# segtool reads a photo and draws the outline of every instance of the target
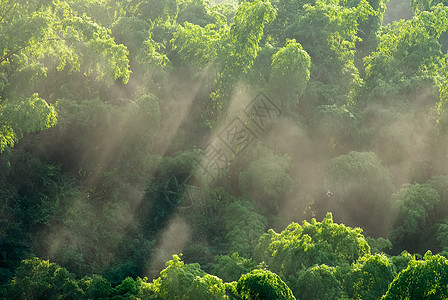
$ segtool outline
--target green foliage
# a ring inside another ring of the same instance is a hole
[[[447,216],[448,216],[448,209],[447,205],[448,201],[448,176],[434,176],[427,182],[432,188],[436,190],[440,197],[440,202],[437,203],[435,207],[436,213],[438,218],[443,218]]]
[[[397,273],[399,273],[403,270],[408,267],[409,262],[416,258],[413,256],[406,251],[403,251],[400,255],[396,256],[393,256],[390,258],[397,270]]]
[[[48,261],[41,260],[37,258],[26,260],[24,260],[20,266],[16,269],[15,275],[10,284],[8,292],[8,297],[12,299],[79,299],[83,295],[83,291],[79,287],[73,275],[66,270],[66,269]]]
[[[394,195],[395,200],[400,208],[400,213],[403,219],[403,225],[406,229],[406,230],[411,232],[416,230],[420,226],[425,225],[431,211],[435,204],[439,202],[439,196],[436,191],[427,185],[413,184],[415,185],[407,185]]]
[[[386,28],[383,34],[376,50],[369,56],[365,58],[366,68],[365,84],[360,98],[364,103],[370,101],[390,101],[398,96],[406,96],[422,86],[429,86],[434,85],[434,75],[435,71],[440,65],[443,55],[437,38],[448,28],[447,7],[439,6],[431,12],[424,12],[407,21],[401,20],[393,24],[393,28]]]
[[[143,199],[144,190],[151,175],[149,170],[153,170],[158,158],[150,154],[161,121],[161,113],[158,99],[153,95],[145,95],[134,101],[128,101],[124,107],[112,106],[95,100],[78,103],[66,100],[60,101],[57,106],[59,110],[62,124],[50,135],[46,136],[49,140],[43,139],[42,144],[52,143],[54,152],[44,153],[50,157],[64,156],[60,162],[65,170],[85,183],[83,190],[64,197],[70,204],[65,206],[61,213],[60,218],[41,238],[40,243],[45,245],[51,259],[67,267],[81,277],[87,273],[104,272],[119,255],[114,252],[119,249],[120,258],[126,260],[123,265],[140,262],[144,265],[147,258],[141,259],[133,254],[143,250],[148,251],[151,247],[151,238],[138,243],[133,242],[136,234],[129,232],[130,217],[134,215],[135,207]],[[139,267],[133,265],[125,271],[130,273],[121,274],[119,280],[125,275],[138,275]],[[124,240],[135,248],[131,252],[118,247]],[[117,263],[117,269],[123,270],[122,264]],[[56,136],[59,143],[55,143]]]
[[[113,202],[109,203],[103,207],[96,214],[93,200],[87,195],[77,194],[71,200],[71,205],[66,210],[58,227],[54,227],[47,236],[42,237],[42,243],[47,245],[49,254],[51,259],[69,268],[78,274],[92,273],[99,270],[104,270],[108,264],[112,261],[114,255],[114,251],[121,240],[123,236],[123,225],[126,224],[124,214],[130,209],[129,204]]]
[[[325,264],[329,266],[336,266],[342,264],[351,264],[360,257],[366,254],[370,254],[370,248],[362,234],[362,229],[346,227],[345,225],[333,223],[332,213],[328,213],[321,223],[312,218],[311,223],[304,221],[302,226],[296,223],[291,223],[285,230],[278,234],[271,229],[264,235],[260,239],[254,254],[256,261],[263,261],[267,263],[271,270],[285,277],[288,282],[295,276],[298,271],[316,265]]]
[[[47,74],[47,68],[56,66],[57,70],[63,70],[68,64],[72,70],[80,71],[86,75],[91,75],[98,80],[103,80],[111,84],[114,79],[122,78],[123,82],[127,82],[130,74],[127,48],[116,44],[106,28],[100,26],[85,16],[81,16],[66,3],[61,2],[32,4],[28,2],[4,1],[0,22],[0,38],[2,42],[0,49],[0,76],[2,80],[0,87],[0,114],[2,121],[0,125],[0,153],[7,146],[12,146],[22,137],[24,133],[43,130],[55,125],[56,121],[56,114],[53,107],[32,93],[37,79]]]
[[[256,264],[249,258],[240,257],[238,253],[234,253],[231,255],[221,255],[216,257],[217,262],[214,266],[212,273],[222,279],[226,282],[237,281],[241,275],[248,273],[256,268]]]
[[[443,249],[448,249],[448,219],[444,219],[442,222],[437,225],[437,239]]]
[[[383,23],[383,17],[386,10],[386,4],[390,1],[378,0],[370,0],[368,2],[374,11],[373,15],[369,15],[367,19],[360,20],[359,25],[358,35],[360,38],[359,44],[357,45],[358,55],[363,57],[375,49],[379,41],[379,37],[378,33],[381,29]],[[346,5],[351,3],[347,1]]]
[[[272,71],[270,81],[270,86],[274,95],[282,100],[284,107],[289,108],[295,105],[305,89],[310,76],[311,58],[301,45],[294,40],[287,40],[285,46],[275,53],[272,58]]]
[[[188,22],[204,27],[210,24],[219,24],[221,25],[226,23],[225,17],[216,10],[215,6],[211,5],[208,1],[200,0],[186,0],[188,1],[183,1],[180,5],[179,13],[176,21],[180,24],[185,24],[183,23]]]
[[[351,100],[353,89],[360,85],[360,77],[354,62],[355,56],[355,45],[359,38],[357,34],[359,26],[359,21],[364,20],[374,13],[371,6],[365,1],[360,1],[355,5],[348,7],[329,2],[319,1],[304,5],[299,1],[304,7],[298,10],[293,8],[298,12],[298,16],[286,21],[288,26],[283,27],[280,36],[282,42],[285,38],[294,39],[299,42],[310,56],[312,63],[310,71],[311,78],[302,97],[304,107],[309,111],[320,105],[336,104],[343,105]],[[290,3],[284,5],[293,5],[294,1]]]
[[[128,9],[128,12],[132,11],[135,16],[143,20],[153,22],[159,20],[165,21],[168,20],[176,20],[179,10],[179,1],[173,0],[161,0],[163,1],[155,0],[145,1],[135,0],[130,1],[125,1],[126,5],[130,5],[130,9]]]
[[[290,285],[295,287],[293,289],[298,299],[308,300],[315,299],[340,299],[343,295],[342,285],[338,280],[336,275],[337,271],[336,268],[323,264],[298,271],[296,278],[292,279]]]
[[[158,66],[162,67],[169,64],[169,59],[166,57],[163,44],[159,42],[155,42],[151,37],[151,25],[144,21],[136,17],[122,17],[115,22],[112,28],[112,33],[117,43],[124,44],[130,53],[129,56],[130,62],[133,68],[133,73],[138,77],[142,77],[148,71],[144,69],[150,67],[152,69]]]
[[[414,260],[410,261],[408,267],[397,275],[391,284],[386,294],[380,299],[442,299],[448,297],[448,264],[447,259],[439,255],[433,255],[429,250],[425,255],[423,260]]]
[[[67,100],[58,101],[57,106],[62,124],[58,127],[55,135],[61,139],[57,149],[64,153],[65,159],[61,162],[74,173],[85,178],[91,176],[101,170],[101,174],[106,175],[106,171],[110,174],[128,174],[128,182],[140,182],[149,176],[144,170],[152,169],[152,160],[149,152],[153,147],[154,139],[159,130],[161,122],[160,102],[154,94],[146,94],[133,101],[125,101],[125,107],[112,106],[103,103],[97,99],[77,103]],[[118,182],[122,182],[121,178],[115,178],[116,182],[110,182],[108,186],[101,187],[111,189]],[[127,160],[126,164],[121,164],[119,160],[112,161],[110,155]],[[115,146],[114,150],[110,152],[111,146]]]
[[[442,6],[446,6],[448,4],[445,1],[441,0],[434,0],[436,1],[430,0],[411,0],[411,8],[414,14],[417,15],[421,12],[424,11],[430,11],[436,6],[440,3],[444,5]]]
[[[5,198],[13,202],[10,207],[15,215],[14,219],[21,220],[22,226],[29,228],[37,224],[41,225],[45,224],[49,225],[56,218],[60,216],[58,214],[67,202],[64,198],[69,196],[75,190],[68,179],[62,175],[60,169],[56,166],[48,165],[28,153],[21,153],[19,152],[9,161],[16,167],[7,173],[2,184],[7,187],[17,186],[20,189],[5,190]],[[8,196],[7,192],[10,192]]]
[[[380,237],[378,238],[366,237],[366,241],[367,241],[371,249],[371,253],[374,254],[379,254],[385,252],[387,252],[392,249],[392,245],[391,240]]]
[[[9,154],[9,158],[3,154],[0,176],[0,184],[2,188],[0,194],[1,201],[0,242],[0,254],[2,258],[2,267],[14,270],[22,259],[29,257],[41,244],[40,234],[51,227],[59,221],[73,193],[78,191],[74,181],[64,174],[58,166],[47,164],[30,153],[25,151],[7,149],[5,153]]]
[[[114,294],[122,296],[123,298],[127,298],[132,295],[134,295],[138,293],[138,281],[136,281],[130,277],[126,277],[119,285],[114,288]]]
[[[253,205],[249,202],[242,201],[238,201],[230,204],[226,207],[224,217],[224,226],[227,232],[226,236],[228,248],[228,253],[236,252],[240,255],[247,258],[251,257],[254,249],[257,243],[258,239],[265,231],[267,224],[266,218],[254,211]]]
[[[7,287],[6,296],[11,299],[104,299],[108,298],[119,299],[141,299],[139,297],[146,299],[155,299],[152,284],[147,283],[147,278],[142,279],[138,277],[136,280],[129,277],[125,278],[121,283],[114,288],[111,288],[111,283],[101,276],[95,274],[76,280],[73,274],[69,273],[66,269],[54,263],[36,258],[22,261],[21,265],[16,270],[15,275]]]
[[[252,65],[253,61],[257,57],[258,46],[263,34],[264,25],[272,21],[276,16],[276,12],[270,4],[269,2],[257,1],[252,2],[245,2],[240,5],[230,29],[229,42],[232,45],[226,45],[229,49],[227,54],[229,55],[227,65],[238,72],[243,72]],[[225,67],[224,72],[228,70]]]
[[[198,264],[189,264],[185,265],[177,255],[173,255],[173,259],[166,263],[167,268],[161,271],[160,277],[153,282],[155,292],[160,299],[196,299],[200,300],[213,299],[228,299],[225,295],[225,287],[221,279],[208,274],[201,270]]]
[[[149,32],[150,26],[147,22],[135,17],[122,17],[114,23],[112,29],[112,33],[116,41],[120,43],[125,45],[129,52],[132,57],[135,57],[141,50],[145,41],[149,38],[150,34]]]
[[[133,103],[128,104],[126,113],[123,117],[124,121],[128,123],[128,127],[127,129],[129,136],[135,140],[124,141],[127,143],[133,144],[140,143],[146,146],[150,146],[154,143],[154,139],[158,133],[161,126],[161,113],[159,99],[153,94],[144,94]]]
[[[228,35],[228,29],[225,27],[217,30],[216,25],[212,24],[202,27],[186,22],[179,26],[174,35],[172,42],[174,50],[178,49],[178,52],[184,63],[191,63],[199,67],[203,67],[215,61],[219,49],[220,49],[222,41],[221,42],[222,37]]]
[[[95,275],[83,277],[79,282],[80,287],[85,291],[85,296],[91,299],[106,298],[110,296],[111,290],[111,283],[106,279],[101,276],[94,274]]]
[[[448,9],[441,0],[412,0],[414,16],[382,27],[385,0],[260,0],[220,2],[204,0],[0,0],[0,299],[295,299],[326,299],[448,299],[446,288],[448,239],[447,119],[448,80],[447,47]],[[232,156],[222,126],[237,116],[263,145],[241,154]],[[262,90],[281,110],[281,116],[271,119],[267,108],[246,98]],[[207,161],[199,158],[203,154],[223,168],[216,181],[203,173]],[[175,255],[157,279],[150,282],[143,276],[157,274],[165,257],[182,250],[184,262]],[[260,128],[245,116],[253,109],[259,118],[270,118],[269,125]],[[323,217],[327,211],[333,211],[321,221],[294,223],[314,216]],[[417,261],[428,250],[444,252]],[[283,228],[284,224],[291,224],[280,234],[269,228]],[[395,186],[410,182],[392,196]],[[404,7],[406,3],[396,0],[391,7]]]
[[[390,234],[390,239],[397,249],[394,250],[399,251],[406,249],[418,252],[422,251],[426,245],[422,245],[421,242],[425,235],[425,231],[432,225],[430,221],[434,219],[434,207],[440,200],[438,193],[432,187],[427,184],[414,184],[412,185],[406,185],[396,193],[394,195],[395,206],[399,209],[399,213],[396,227]],[[396,247],[400,244],[400,248]]]
[[[254,202],[261,205],[269,211],[276,210],[278,209],[279,202],[292,191],[293,185],[293,181],[288,172],[291,167],[291,161],[289,157],[285,155],[277,155],[265,147],[259,146],[254,151],[255,160],[250,163],[247,169],[241,172],[239,176],[239,184],[242,191],[246,195]]]
[[[390,197],[393,191],[392,179],[389,170],[384,167],[381,162],[375,154],[371,152],[351,152],[347,155],[342,155],[331,160],[327,170],[325,181],[326,188],[331,193],[327,209],[331,211],[336,211],[343,221],[349,224],[362,224],[365,229],[370,233],[377,234],[385,234],[390,227],[391,220],[389,219],[391,207]]]
[[[218,60],[219,70],[216,81],[216,86],[214,92],[210,95],[211,100],[208,105],[208,110],[203,116],[207,125],[212,127],[214,123],[220,116],[225,108],[231,94],[233,86],[241,75],[246,73],[253,64],[258,52],[259,44],[263,36],[264,26],[275,18],[276,12],[270,3],[259,0],[252,2],[244,2],[239,6],[229,32],[222,41],[222,49],[218,54]]]
[[[310,131],[313,137],[313,139],[327,143],[326,147],[333,152],[339,153],[345,150],[345,148],[356,144],[358,138],[357,119],[352,112],[348,110],[346,106],[330,105],[323,105],[316,108],[312,118],[310,121]]]
[[[260,300],[264,299],[268,300],[281,299],[286,299],[291,300],[296,299],[289,288],[278,275],[267,270],[260,269],[256,269],[247,274],[241,276],[237,283],[236,289],[239,295],[242,299],[255,300]]]
[[[27,99],[20,101],[8,101],[0,104],[0,152],[4,151],[5,147],[9,146],[12,147],[18,140],[22,138],[24,134],[43,130],[56,125],[57,119],[57,115],[53,106],[48,104],[45,100],[39,98],[37,94],[33,94],[33,96]]]
[[[394,279],[396,275],[395,269],[393,263],[383,254],[377,254],[375,255],[366,255],[362,257],[355,263],[352,266],[351,272],[345,277],[343,282],[344,288],[350,298],[357,299],[380,299],[382,295],[384,295],[388,289],[389,285]]]

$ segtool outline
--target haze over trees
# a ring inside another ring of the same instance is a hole
[[[0,299],[443,299],[448,297],[448,55],[448,7],[444,1],[320,0],[258,0],[242,1],[170,0],[93,0],[71,1],[47,0],[24,1],[0,0]]]

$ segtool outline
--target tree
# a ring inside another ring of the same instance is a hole
[[[253,205],[250,202],[244,201],[237,201],[230,204],[226,207],[224,215],[224,224],[227,234],[226,234],[228,253],[236,252],[243,257],[247,258],[251,257],[254,249],[257,243],[258,239],[265,231],[267,224],[266,218],[254,211]]]
[[[325,178],[325,186],[329,194],[326,210],[333,211],[343,221],[351,225],[361,225],[369,234],[378,235],[383,235],[387,233],[392,224],[390,213],[391,207],[391,195],[394,189],[390,172],[381,162],[375,154],[371,152],[351,152],[346,155],[342,155],[332,159],[329,164]]]
[[[212,273],[222,279],[226,282],[237,281],[242,275],[250,272],[255,269],[256,269],[256,265],[251,258],[240,257],[238,253],[234,253],[230,255],[220,255],[216,257],[216,264],[214,265]]]
[[[164,21],[169,20],[176,20],[179,10],[179,2],[175,0],[164,0],[160,1],[156,0],[145,1],[137,0],[133,0],[131,1],[125,1],[124,4],[128,5],[127,12],[132,13],[137,17],[145,21],[154,22],[158,20]]]
[[[79,192],[76,182],[58,166],[54,164],[47,163],[36,155],[25,150],[13,149],[8,149],[1,155],[0,180],[1,191],[0,196],[1,200],[0,237],[0,252],[3,259],[0,263],[1,267],[7,268],[13,271],[20,263],[24,259],[33,255],[39,255],[40,246],[42,241],[40,234],[45,233],[57,222],[61,219],[63,212],[66,208],[73,194]]]
[[[199,264],[189,264],[185,265],[177,255],[173,255],[173,259],[166,263],[166,268],[162,270],[159,277],[153,281],[153,288],[158,297],[162,299],[196,299],[200,300],[215,299],[228,299],[225,295],[225,287],[221,279],[208,274],[201,270]]]
[[[228,28],[225,26],[221,28],[218,27],[214,24],[210,24],[204,27],[186,22],[181,25],[179,25],[176,31],[173,35],[174,37],[172,41],[173,49],[177,50],[184,64],[192,64],[200,67],[204,67],[209,64],[212,64],[216,60],[222,41],[223,36],[228,35]]]
[[[389,1],[379,0],[369,0],[368,2],[372,8],[374,12],[366,18],[360,17],[359,23],[358,36],[361,38],[357,45],[357,57],[363,58],[376,48],[380,39],[379,35],[383,22],[383,16],[386,10],[386,3]],[[348,0],[345,4],[347,6],[351,5]]]
[[[270,3],[259,0],[252,2],[244,2],[239,6],[232,24],[231,23],[229,34],[222,39],[222,51],[219,52],[218,59],[219,70],[217,76],[214,91],[210,96],[206,112],[203,116],[208,126],[212,127],[222,114],[229,100],[234,85],[242,75],[246,73],[253,64],[258,52],[259,44],[263,36],[264,26],[275,18],[276,12]]]
[[[415,257],[405,250],[399,255],[390,257],[390,259],[393,263],[396,269],[396,272],[399,273],[403,270],[406,269],[410,261],[411,261],[416,258]]]
[[[23,261],[21,265],[17,269],[14,277],[10,283],[8,293],[8,297],[12,299],[78,299],[82,297],[83,293],[73,275],[64,268],[58,265],[41,259],[35,258]]]
[[[99,275],[94,274],[90,276],[86,276],[79,281],[79,286],[85,291],[85,295],[90,299],[94,299],[103,298],[109,297],[112,291],[111,284],[108,280],[103,277]]]
[[[357,127],[358,122],[357,118],[345,105],[341,106],[335,105],[323,105],[316,108],[310,121],[310,134],[312,135],[313,139],[320,143],[332,153],[336,153],[338,154],[346,151],[357,144],[359,131]]]
[[[443,220],[437,226],[437,236],[436,234],[437,240],[444,251],[448,250],[448,218],[446,218]]]
[[[430,247],[434,247],[432,240],[428,234],[428,230],[432,230],[435,220],[435,214],[434,210],[435,206],[440,200],[438,193],[432,187],[427,184],[409,184],[402,187],[398,192],[393,195],[395,206],[399,211],[395,229],[389,233],[391,242],[394,246],[394,251],[399,252],[405,249],[409,251],[416,252],[424,251]]]
[[[418,95],[417,90],[428,87],[434,87],[436,83],[434,75],[441,66],[443,56],[438,39],[442,33],[446,31],[448,27],[447,8],[440,5],[430,12],[423,12],[407,21],[401,20],[385,30],[375,51],[365,59],[366,67],[365,83],[358,98],[360,104],[365,105],[370,102],[379,102],[388,103],[393,99],[401,99],[407,101],[412,98],[415,102],[420,99],[411,95]]]
[[[370,248],[364,237],[360,228],[351,228],[341,224],[333,223],[332,213],[328,213],[322,222],[318,222],[313,218],[311,223],[304,221],[302,226],[296,223],[291,223],[285,230],[278,234],[271,229],[267,233],[260,237],[259,242],[255,250],[254,257],[257,262],[263,262],[267,263],[270,269],[286,279],[287,283],[296,281],[297,275],[300,271],[313,266],[324,264],[331,267],[335,267],[339,265],[350,264],[356,261],[358,258],[370,253]],[[294,293],[300,293],[294,288]]]
[[[410,261],[408,267],[399,273],[397,277],[392,281],[386,294],[381,299],[385,300],[392,299],[443,299],[448,297],[448,262],[445,257],[438,255],[433,255],[429,250],[425,255],[423,260],[414,260]]]
[[[115,22],[111,28],[112,35],[117,43],[124,44],[129,51],[129,59],[132,73],[129,84],[132,88],[125,89],[125,94],[127,98],[132,97],[132,99],[140,97],[142,93],[154,93],[160,90],[160,85],[167,85],[167,83],[163,83],[166,75],[166,68],[170,66],[171,62],[167,55],[171,49],[166,49],[165,41],[160,41],[156,42],[153,38],[165,35],[165,31],[171,30],[171,25],[164,26],[147,22],[134,16],[120,18]],[[126,87],[116,84],[121,90]],[[140,89],[135,91],[135,86]]]
[[[180,24],[184,24],[184,22],[189,22],[204,27],[209,24],[219,24],[221,25],[227,23],[225,16],[221,14],[217,11],[216,6],[211,5],[208,1],[200,0],[188,0],[181,3],[179,7],[179,13],[176,21]]]
[[[260,146],[253,151],[254,155],[254,160],[249,164],[248,168],[240,173],[239,178],[239,185],[244,194],[255,203],[262,204],[255,207],[262,208],[264,213],[269,211],[273,212],[278,210],[281,204],[281,200],[291,192],[293,187],[293,181],[288,172],[291,167],[291,160],[289,156],[285,155],[278,155],[273,153],[270,149]]]
[[[311,59],[307,52],[303,49],[302,45],[293,40],[287,39],[285,46],[277,51],[272,58],[272,70],[269,85],[272,92],[281,102],[286,110],[290,109],[299,102],[297,101],[304,91],[310,78]]]
[[[334,104],[343,105],[351,101],[353,90],[361,83],[359,73],[354,63],[356,43],[359,39],[358,35],[359,23],[374,13],[371,6],[365,1],[360,1],[346,8],[342,2],[338,3],[323,1],[314,1],[307,3],[300,1],[289,1],[283,5],[291,5],[297,12],[297,17],[291,16],[281,34],[277,35],[281,43],[287,39],[294,39],[300,43],[311,58],[310,79],[301,100],[300,111],[307,116],[316,106]]]
[[[18,101],[3,101],[0,97],[0,152],[4,151],[6,147],[13,147],[19,140],[23,138],[24,134],[43,130],[56,125],[57,119],[57,114],[53,106],[48,104],[45,100],[39,98],[37,94],[33,94],[31,97]]]
[[[345,276],[343,281],[344,289],[350,298],[357,299],[369,299],[371,300],[378,299],[385,294],[388,289],[389,285],[394,279],[396,275],[395,267],[389,258],[383,254],[378,254],[374,255],[365,255],[352,265],[349,273]]]
[[[114,24],[111,30],[111,32],[116,42],[125,45],[129,52],[131,61],[136,57],[140,55],[144,48],[144,44],[150,37],[150,24],[136,17],[120,17]]]
[[[116,44],[109,34],[107,29],[98,25],[85,16],[81,16],[66,3],[57,1],[53,2],[41,1],[14,1],[4,0],[2,4],[0,23],[0,38],[2,42],[0,49],[0,114],[1,118],[0,129],[0,153],[7,146],[13,146],[25,133],[42,130],[53,126],[57,123],[55,109],[34,93],[36,81],[47,74],[48,65],[56,67],[58,71],[68,67],[74,71],[79,71],[98,80],[104,80],[110,84],[116,79],[121,78],[125,84],[128,80],[130,73],[126,47]],[[27,116],[26,123],[22,116]]]
[[[430,179],[427,183],[434,189],[436,190],[440,197],[440,202],[436,203],[435,210],[436,215],[438,219],[448,217],[448,176],[444,175],[446,176],[435,176]]]
[[[421,12],[426,11],[430,11],[436,6],[440,3],[444,5],[442,6],[447,6],[447,2],[443,0],[411,0],[411,8],[414,14],[414,15],[418,15]]]
[[[293,289],[298,298],[299,299],[308,300],[317,299],[315,300],[336,299],[342,299],[344,295],[341,282],[337,279],[337,269],[334,267],[330,267],[324,264],[322,264],[299,271],[296,278],[291,279],[290,285],[294,287]]]
[[[239,295],[242,299],[253,300],[270,300],[279,299],[291,300],[296,299],[289,288],[278,275],[267,270],[260,269],[256,269],[247,274],[241,276],[237,283],[236,289]]]

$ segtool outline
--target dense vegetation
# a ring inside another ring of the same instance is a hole
[[[0,0],[0,299],[444,299],[448,298],[448,37],[448,7],[445,1],[415,0],[410,1],[358,0],[254,0],[235,2],[209,3],[205,0],[20,0]]]

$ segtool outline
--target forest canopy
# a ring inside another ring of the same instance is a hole
[[[448,2],[420,0],[167,0],[0,0],[0,299],[388,299],[448,299]]]

